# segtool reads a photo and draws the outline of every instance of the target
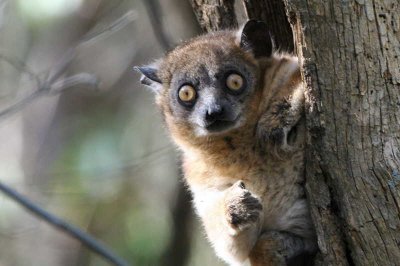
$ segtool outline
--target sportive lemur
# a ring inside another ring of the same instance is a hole
[[[185,179],[193,195],[195,208],[203,223],[208,237],[218,256],[231,265],[300,265],[304,254],[312,254],[316,248],[316,239],[304,191],[304,134],[305,128],[303,114],[304,91],[297,57],[291,55],[274,52],[272,40],[264,22],[249,20],[239,31],[220,31],[197,37],[178,46],[161,59],[150,65],[136,68],[143,74],[141,81],[155,92],[157,103],[172,137],[182,152],[182,162]]]

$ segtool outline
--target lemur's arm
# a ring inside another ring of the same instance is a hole
[[[299,85],[299,87],[294,89],[291,95],[285,96],[278,94],[266,110],[261,116],[258,122],[257,129],[257,136],[259,143],[263,146],[270,144],[278,145],[280,147],[284,150],[290,150],[290,144],[288,141],[289,132],[294,128],[304,114],[304,94],[302,85]]]

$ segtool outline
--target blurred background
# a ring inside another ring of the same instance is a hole
[[[162,125],[161,118],[153,101],[153,95],[139,83],[139,75],[132,70],[133,66],[148,63],[164,54],[168,47],[201,33],[189,2],[185,0],[133,0],[129,1],[85,0],[0,0],[0,139],[0,182],[7,184],[41,206],[93,235],[133,265],[223,265],[215,256],[205,238],[200,224],[190,206],[190,198],[183,188],[178,166],[179,156]],[[65,265],[109,265],[74,239],[33,216],[0,192],[0,266],[38,265],[42,266]]]

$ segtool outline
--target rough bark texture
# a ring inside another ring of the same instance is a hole
[[[236,17],[234,10],[234,0],[190,0],[197,18],[202,29],[206,32],[224,29],[229,29],[236,28],[238,25]]]
[[[400,6],[397,0],[376,1],[372,0],[336,1],[286,0],[288,12],[295,34],[298,53],[303,60],[303,72],[308,90],[307,122],[309,131],[307,163],[307,190],[316,227],[321,255],[318,265],[400,265],[400,220],[399,215],[400,205],[400,58]]]
[[[285,8],[284,4],[282,0],[243,0],[245,7],[247,16],[251,19],[255,19],[263,21],[267,23],[270,32],[273,37],[276,47],[280,50],[288,52],[294,52],[293,36],[291,28],[286,15]]]

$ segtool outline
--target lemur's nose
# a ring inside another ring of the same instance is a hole
[[[224,118],[225,114],[225,110],[223,106],[219,104],[215,104],[211,106],[207,109],[207,110],[205,118],[208,123],[211,123],[217,120],[220,120]]]

